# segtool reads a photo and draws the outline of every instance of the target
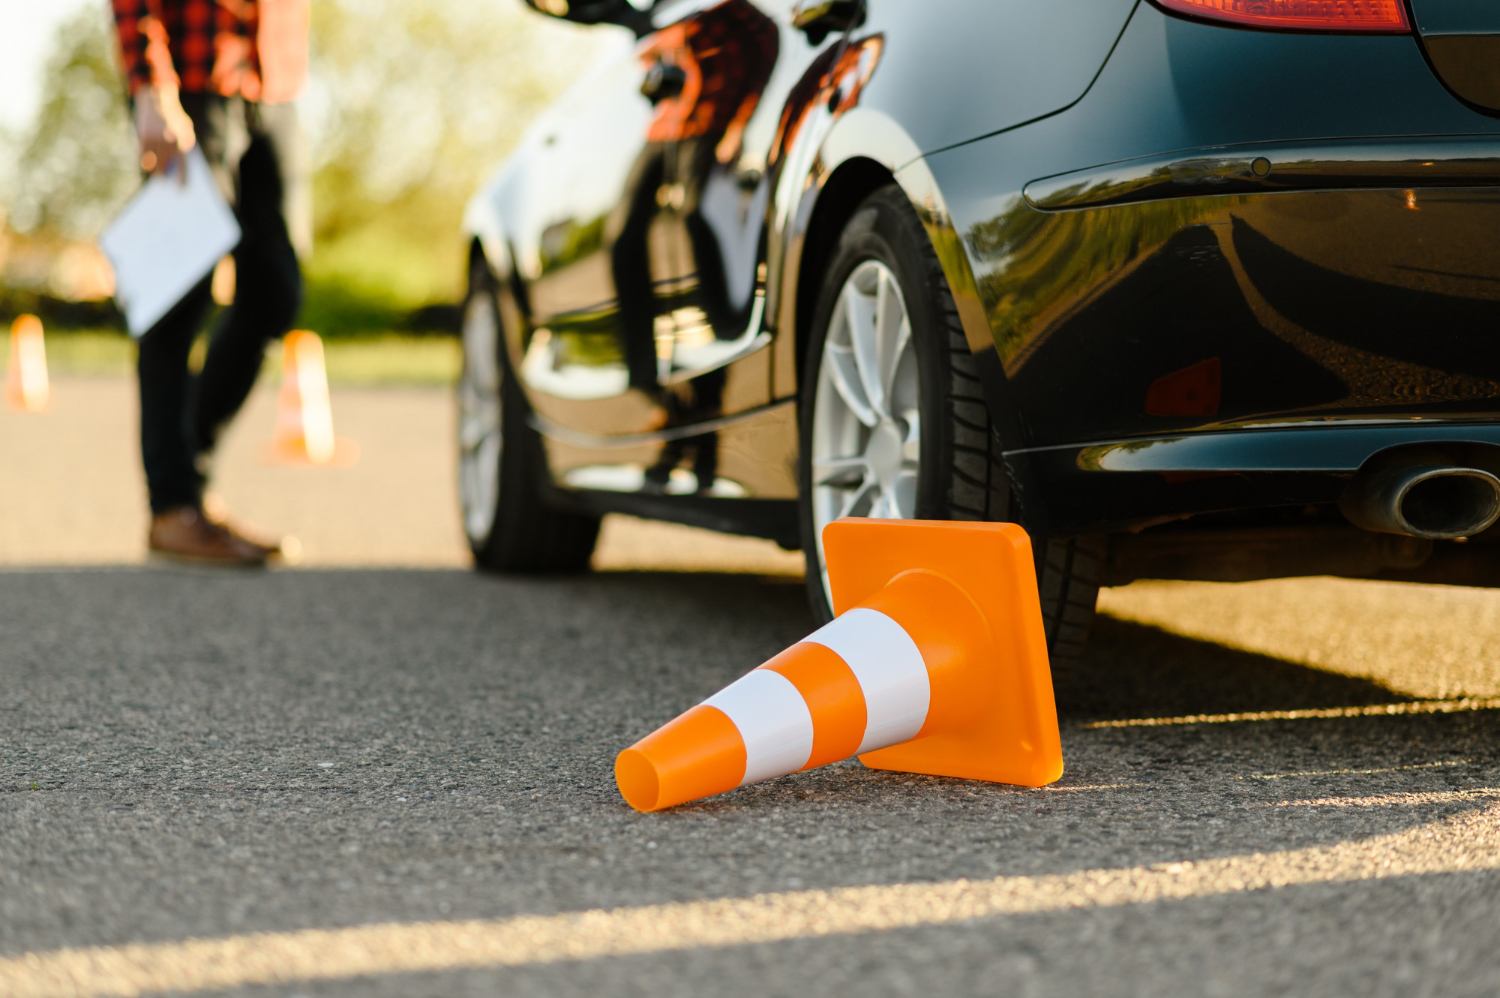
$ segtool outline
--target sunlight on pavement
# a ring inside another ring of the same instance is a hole
[[[1233,584],[1148,582],[1101,592],[1100,610],[1119,619],[1157,626],[1178,635],[1205,640],[1334,673],[1365,678],[1399,694],[1426,700],[1500,697],[1500,590],[1315,578]]]
[[[334,388],[332,395],[336,433],[359,443],[361,458],[351,467],[323,468],[269,465],[264,456],[276,425],[275,384],[262,382],[228,433],[215,463],[215,487],[240,519],[259,530],[291,533],[303,543],[302,568],[388,567],[467,568],[471,563],[459,525],[451,392],[442,388]],[[0,567],[141,564],[145,557],[145,489],[138,457],[136,388],[128,378],[56,378],[56,405],[44,418],[0,411],[0,467],[7,468],[7,481],[25,485],[0,490]],[[729,572],[793,577],[802,575],[802,556],[767,541],[612,515],[605,520],[594,565],[601,570]]]
[[[887,885],[767,894],[751,897],[483,921],[389,924],[34,953],[0,962],[0,992],[12,998],[100,998],[170,991],[189,992],[374,975],[517,966],[764,943],[945,925],[983,918],[1242,895],[1255,891],[1312,885],[1348,884],[1405,877],[1500,869],[1500,807],[1491,807],[1397,833],[1330,846],[1047,876]],[[1500,793],[1493,787],[1473,795]]]
[[[1253,722],[1455,713],[1500,709],[1500,698],[1485,698],[1410,702],[1356,706],[1190,715],[1171,717],[1139,718],[1090,722],[1084,726],[1091,729],[1150,727]]]
[[[770,541],[726,535],[689,527],[617,516],[605,518],[593,564],[597,570],[632,570],[706,572],[737,572],[801,578],[805,561],[801,553],[785,551]]]
[[[1451,768],[1469,765],[1473,760],[1448,760],[1402,766],[1354,769],[1350,768],[1281,773],[1237,775],[1230,778],[1238,780],[1270,780],[1308,778],[1330,776],[1357,775],[1361,776],[1389,774],[1443,768]]]
[[[451,403],[446,392],[422,389],[345,390],[333,392],[335,428],[362,445],[361,461],[349,468],[276,467],[263,460],[276,424],[275,386],[262,382],[226,436],[215,463],[214,487],[240,520],[259,530],[293,534],[302,540],[306,567],[389,565],[408,567],[460,567],[466,563],[457,519],[449,431]],[[0,564],[7,566],[140,564],[145,560],[146,494],[138,456],[136,387],[124,378],[56,379],[54,408],[48,415],[29,419],[0,412],[0,465],[18,486],[0,490]]]
[[[1425,806],[1492,799],[1500,796],[1500,788],[1490,787],[1466,790],[1403,793],[1360,797],[1328,797],[1315,799],[1283,801],[1273,805],[1279,807],[1316,807],[1361,808],[1404,806]]]

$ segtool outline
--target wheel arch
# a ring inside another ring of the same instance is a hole
[[[806,346],[821,284],[820,275],[832,256],[845,227],[859,205],[871,194],[895,181],[894,174],[883,164],[869,156],[855,156],[842,163],[828,175],[817,196],[809,223],[798,268],[795,290],[795,371],[800,386],[806,359]]]
[[[968,341],[977,353],[993,345],[988,323],[978,299],[971,267],[935,179],[913,138],[896,119],[873,107],[856,107],[839,117],[819,148],[808,189],[807,223],[800,233],[800,253],[787,259],[795,259],[791,314],[794,329],[796,384],[801,384],[806,338],[820,287],[819,274],[830,258],[844,228],[861,202],[876,190],[891,183],[899,184],[921,220],[958,305]]]
[[[515,253],[504,219],[508,188],[507,177],[503,177],[475,197],[466,208],[462,230],[467,241],[467,273],[472,280],[476,264],[482,264],[496,290],[506,359],[512,370],[517,369],[521,358],[530,313],[529,300],[525,283],[515,264]]]

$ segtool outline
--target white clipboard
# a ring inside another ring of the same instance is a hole
[[[167,173],[151,175],[100,237],[99,244],[115,271],[115,300],[124,314],[130,334],[138,338],[153,327],[239,243],[242,231],[200,150],[195,148],[179,159]]]

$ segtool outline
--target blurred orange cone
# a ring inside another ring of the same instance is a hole
[[[10,408],[38,414],[47,408],[50,397],[50,391],[42,322],[34,315],[24,314],[15,318],[10,331],[10,357],[5,386],[5,399]]]
[[[316,334],[302,329],[287,332],[283,341],[283,377],[278,396],[277,422],[271,445],[271,459],[283,463],[346,467],[357,459],[357,448],[351,441],[335,438],[322,341]]]
[[[821,766],[854,755],[873,768],[1040,787],[1062,776],[1063,763],[1031,548],[1026,532],[1014,524],[845,519],[829,524],[823,536],[837,616],[835,620],[621,753],[616,762],[616,783],[627,802],[640,811],[654,811],[781,775]]]

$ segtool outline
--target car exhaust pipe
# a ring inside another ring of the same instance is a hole
[[[1493,525],[1500,516],[1500,480],[1494,473],[1476,468],[1428,463],[1395,465],[1375,471],[1357,473],[1340,498],[1339,507],[1349,522],[1365,530],[1433,539],[1450,539],[1473,536]]]

